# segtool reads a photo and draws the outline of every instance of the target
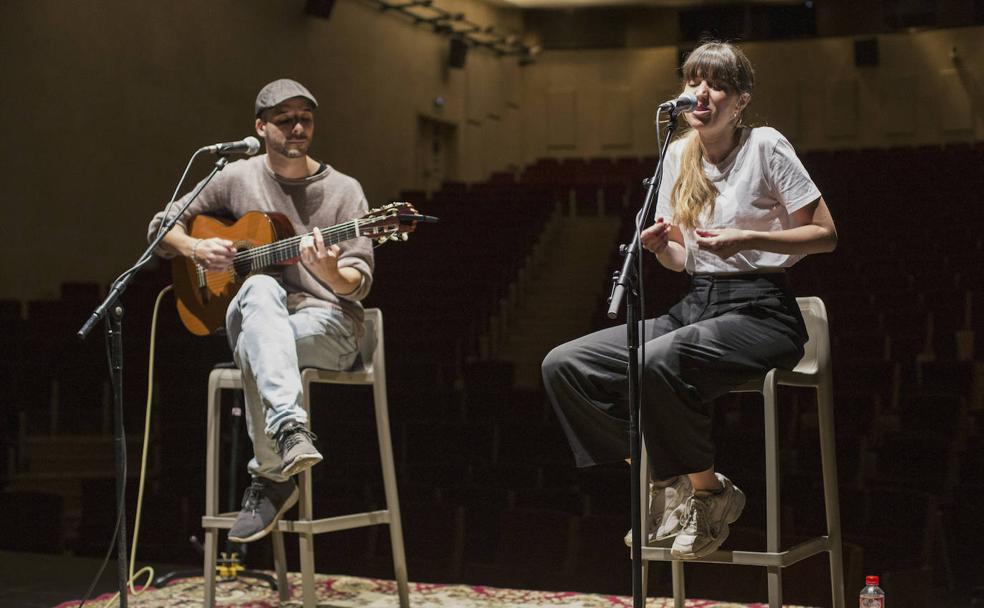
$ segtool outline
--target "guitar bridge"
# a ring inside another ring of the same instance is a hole
[[[206,270],[199,264],[194,262],[198,290],[200,297],[202,303],[208,302],[211,298],[207,283]]]

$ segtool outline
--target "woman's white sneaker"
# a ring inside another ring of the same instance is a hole
[[[648,517],[648,544],[653,544],[674,537],[682,528],[684,514],[687,501],[693,493],[693,488],[688,475],[681,475],[664,481],[650,481],[649,486]],[[631,547],[631,528],[624,538],[625,544]]]
[[[723,475],[715,473],[723,488],[717,492],[701,490],[696,490],[686,503],[682,529],[676,536],[670,554],[679,559],[695,559],[709,554],[718,549],[729,535],[729,524],[734,523],[742,513],[745,503],[745,497],[739,488]]]

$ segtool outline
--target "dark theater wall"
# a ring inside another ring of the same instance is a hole
[[[866,36],[878,49],[877,65],[856,65],[854,37],[831,37],[741,44],[756,69],[756,88],[745,118],[749,124],[776,126],[802,150],[915,146],[984,140],[984,26]],[[545,52],[529,71],[524,106],[528,162],[543,156],[578,157],[647,155],[657,152],[653,122],[656,105],[681,93],[677,69],[680,48],[672,46],[635,49],[563,50]]]
[[[0,233],[0,298],[34,299],[55,297],[63,280],[108,282],[142,251],[147,220],[167,200],[190,154],[203,145],[252,135],[254,93],[266,82],[285,75],[305,82],[321,102],[313,155],[360,179],[373,206],[419,185],[420,125],[445,125],[453,135],[450,179],[469,182],[485,179],[492,171],[513,170],[543,157],[645,156],[654,153],[653,111],[657,103],[677,95],[678,46],[589,50],[547,50],[531,65],[470,48],[464,69],[448,67],[449,39],[360,0],[337,0],[328,20],[304,14],[304,0],[177,0],[172,2],[11,0],[0,3],[0,65],[3,75],[0,109],[4,118],[2,157],[4,221]],[[879,65],[855,66],[853,36],[750,43],[744,45],[757,70],[759,86],[748,116],[754,123],[776,125],[802,150],[908,146],[984,139],[984,26],[877,35]],[[437,4],[472,21],[525,35],[523,14],[476,0],[440,0]],[[210,165],[203,159],[192,169],[192,182],[206,175]]]
[[[6,118],[2,153],[4,217],[0,250],[0,298],[53,298],[63,280],[108,282],[143,250],[147,219],[168,199],[190,154],[200,146],[253,135],[253,100],[262,84],[284,75],[305,82],[321,103],[312,155],[361,180],[372,204],[380,204],[414,183],[414,148],[419,115],[457,125],[458,149],[463,151],[455,178],[473,180],[521,160],[519,103],[522,78],[516,57],[499,58],[481,49],[471,51],[465,70],[447,67],[448,39],[359,0],[338,0],[329,19],[305,15],[304,0],[179,0],[170,2],[14,0],[0,4],[0,64],[3,76],[0,110]],[[441,7],[502,31],[519,30],[519,13],[469,0],[441,0]],[[209,171],[209,162],[202,160],[191,170],[189,187]]]

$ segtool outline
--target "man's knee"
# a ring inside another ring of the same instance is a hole
[[[282,289],[279,283],[274,277],[263,274],[259,274],[248,277],[243,284],[240,290],[240,297],[252,296],[260,294],[271,294],[275,295]]]
[[[286,304],[286,293],[281,285],[274,277],[267,275],[254,275],[246,279],[236,297],[237,303],[244,310],[252,304],[269,305]]]
[[[267,275],[255,275],[247,278],[226,311],[226,325],[230,340],[230,345],[235,351],[236,347],[236,338],[241,330],[245,319],[258,314],[286,314],[286,293],[276,279]]]

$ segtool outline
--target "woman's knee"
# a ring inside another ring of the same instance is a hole
[[[541,364],[542,373],[545,380],[572,373],[588,373],[599,368],[599,354],[590,342],[586,342],[584,338],[579,338],[572,341],[559,345],[548,353]]]
[[[550,379],[554,378],[563,372],[571,363],[571,352],[570,343],[566,343],[554,348],[546,355],[541,364],[541,370],[544,380],[549,383]]]
[[[646,385],[646,389],[651,395],[653,391],[674,391],[683,375],[682,362],[687,358],[679,349],[675,343],[670,342],[654,341],[646,344],[645,358],[642,371],[642,378]]]

